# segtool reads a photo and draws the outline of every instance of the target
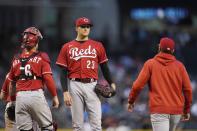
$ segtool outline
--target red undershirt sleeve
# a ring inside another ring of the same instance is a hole
[[[52,74],[45,74],[43,77],[45,83],[48,89],[52,96],[57,96],[56,86],[54,80],[52,76]]]

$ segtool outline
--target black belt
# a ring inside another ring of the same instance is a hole
[[[27,76],[19,75],[21,76],[18,76],[17,75],[16,80],[42,80],[43,78],[42,77],[33,75],[34,76]]]
[[[70,78],[70,80],[76,81],[84,83],[88,83],[95,82],[97,80],[93,78]]]

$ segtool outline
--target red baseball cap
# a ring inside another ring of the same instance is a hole
[[[160,39],[160,48],[163,50],[170,50],[168,51],[172,50],[171,51],[175,49],[175,43],[172,39],[167,37],[164,37]]]
[[[91,20],[85,17],[80,17],[82,18],[78,18],[75,22],[75,24],[76,26],[87,25],[93,26],[92,22],[90,21]]]

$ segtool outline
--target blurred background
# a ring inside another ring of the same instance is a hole
[[[53,117],[58,124],[59,128],[71,128],[71,116],[69,108],[65,107],[63,101],[62,92],[59,80],[59,69],[55,64],[59,52],[63,44],[75,38],[76,36],[74,22],[76,18],[84,16],[90,18],[93,22],[94,26],[91,30],[91,38],[102,42],[106,49],[109,60],[109,66],[113,77],[118,87],[118,92],[115,97],[108,99],[101,98],[103,115],[102,121],[103,127],[109,131],[129,131],[133,129],[151,129],[151,124],[149,119],[148,98],[148,87],[146,86],[138,99],[133,113],[128,113],[126,109],[127,100],[131,85],[135,79],[144,63],[146,59],[153,57],[157,52],[157,47],[161,37],[166,36],[173,38],[176,43],[176,49],[175,56],[184,63],[189,73],[191,79],[194,97],[191,112],[192,116],[190,122],[178,124],[180,129],[197,129],[197,94],[197,62],[196,58],[197,54],[197,11],[195,1],[187,0],[0,0],[0,42],[1,46],[0,51],[0,84],[2,85],[6,74],[9,70],[13,55],[17,52],[20,47],[21,35],[24,29],[30,26],[34,26],[40,29],[44,37],[39,45],[39,49],[48,53],[52,62],[52,67],[58,90],[58,96],[62,104],[59,109],[52,109]],[[4,128],[4,116],[5,102],[0,101],[0,127]],[[85,125],[86,131],[90,131],[86,112]],[[51,95],[46,91],[46,98],[51,106]],[[104,81],[101,72],[99,81]]]

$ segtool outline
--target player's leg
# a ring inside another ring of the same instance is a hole
[[[151,114],[151,120],[153,131],[169,131],[169,123],[170,115],[166,114]]]
[[[4,117],[5,119],[5,131],[17,131],[17,130],[16,126],[15,121],[10,120],[8,117],[7,112],[6,113],[7,108],[11,106],[11,104],[9,101],[6,106]]]
[[[94,90],[96,83],[97,82],[92,82],[94,83],[83,84],[85,90],[83,91],[86,92],[85,102],[86,104],[86,109],[88,114],[90,125],[92,129],[92,131],[100,131],[102,130],[101,125],[101,113],[102,115],[101,108],[101,104],[100,100]]]
[[[52,119],[52,115],[49,107],[45,97],[42,89],[36,91],[32,91],[31,109],[31,113],[33,120],[35,120],[38,124],[42,131],[52,131],[53,129]]]
[[[81,82],[71,81],[70,82],[70,86],[69,90],[72,100],[71,110],[72,118],[72,124],[74,131],[84,131],[84,105],[85,107],[84,103],[84,99],[82,95],[83,91],[82,93],[81,87],[82,89]]]
[[[30,114],[29,113],[29,105],[32,98],[30,96],[30,92],[29,92],[21,91],[23,92],[18,92],[16,98],[16,106],[15,110],[16,118],[16,124],[18,129],[21,130],[32,130],[32,119]]]
[[[177,126],[180,121],[181,117],[181,115],[170,115],[170,130],[168,131],[175,131],[175,130]]]

